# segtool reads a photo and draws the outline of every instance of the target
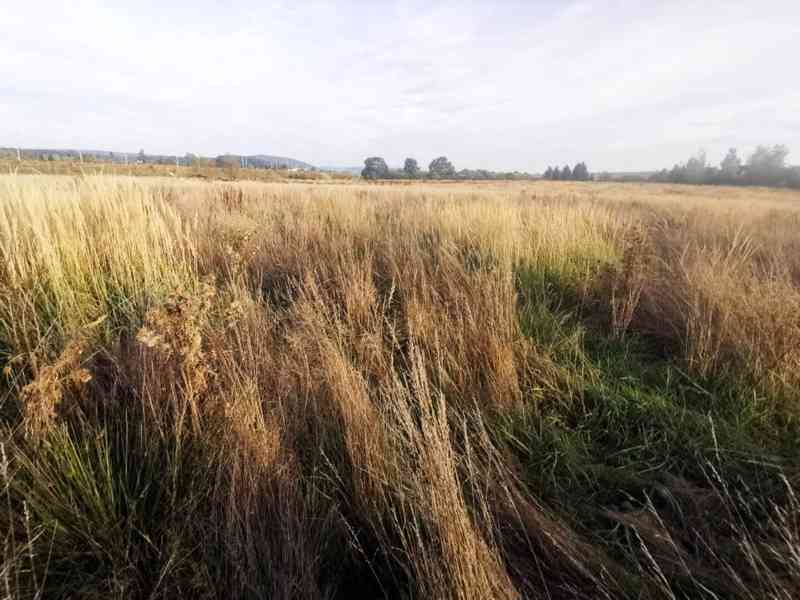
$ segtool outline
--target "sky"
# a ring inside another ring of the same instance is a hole
[[[631,171],[670,167],[702,149],[714,163],[732,146],[745,156],[758,144],[784,144],[796,152],[788,160],[800,165],[800,0],[680,1],[469,1],[353,0],[349,1],[183,0],[38,0],[34,2],[6,2],[0,11],[0,146],[75,148],[171,154],[278,154],[321,165],[353,166],[376,154],[397,167],[410,155],[424,165],[437,156],[447,155],[456,167],[539,172],[549,166],[586,161],[591,170]]]

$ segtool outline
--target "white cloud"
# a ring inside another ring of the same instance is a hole
[[[320,164],[357,164],[368,154],[380,154],[396,165],[408,154],[425,161],[446,153],[457,166],[538,170],[548,165],[587,160],[594,169],[640,169],[668,166],[703,146],[713,160],[731,145],[746,151],[756,143],[785,143],[800,153],[800,79],[794,75],[800,50],[800,4],[793,0],[753,2],[502,2],[261,2],[242,0],[237,3],[80,0],[76,2],[10,3],[0,20],[0,145],[86,147],[176,153],[266,152],[289,155]]]

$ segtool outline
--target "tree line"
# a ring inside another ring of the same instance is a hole
[[[648,175],[614,175],[602,174],[597,178],[603,180],[626,180],[651,181],[667,183],[679,183],[717,185],[759,185],[777,187],[789,187],[800,188],[800,167],[787,165],[788,149],[785,145],[764,146],[760,145],[743,161],[734,147],[730,149],[718,165],[709,164],[705,152],[701,151],[691,157],[684,163],[676,164],[670,169],[664,169]]]
[[[542,178],[549,180],[589,181],[593,178],[590,173],[587,166],[584,162],[578,162],[573,169],[570,169],[569,165],[565,165],[561,170],[556,166],[555,168],[548,166]]]
[[[382,157],[374,156],[365,159],[361,176],[365,179],[403,179],[478,180],[514,180],[531,179],[535,177],[528,173],[516,171],[510,172],[496,172],[483,169],[472,170],[464,169],[457,171],[450,160],[444,156],[436,157],[428,166],[428,171],[422,171],[416,158],[405,158],[403,169],[390,169]]]

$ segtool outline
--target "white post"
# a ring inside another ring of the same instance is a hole
[[[17,158],[18,162],[21,162],[21,153],[20,148],[17,148]]]

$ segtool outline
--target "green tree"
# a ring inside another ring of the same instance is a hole
[[[551,179],[554,180],[558,180],[562,179],[561,172],[559,168],[560,167],[556,167],[552,169],[552,174]]]
[[[795,167],[790,169],[788,174],[787,183],[791,187],[796,188],[800,188],[800,167]]]
[[[451,162],[446,157],[442,156],[432,160],[429,166],[429,172],[431,177],[437,179],[451,179],[455,177],[456,171]]]
[[[366,179],[380,179],[387,178],[389,171],[388,167],[384,159],[380,157],[370,157],[364,160],[365,166],[361,173],[361,176]]]
[[[403,170],[405,174],[409,178],[414,179],[418,177],[420,171],[418,163],[416,159],[412,158],[406,158],[405,161]]]
[[[572,179],[579,181],[587,181],[591,178],[588,169],[588,168],[584,162],[578,162],[575,166],[572,172]]]
[[[685,169],[687,179],[693,183],[702,183],[706,174],[706,166],[707,164],[705,151],[701,150],[687,161]]]
[[[544,178],[548,180],[552,180],[554,177],[553,178],[554,171],[552,167],[548,166],[544,174]]]
[[[720,164],[720,170],[723,177],[727,180],[731,180],[737,177],[740,172],[742,164],[737,152],[736,148],[730,148],[725,157]]]
[[[572,180],[572,172],[569,166],[570,165],[565,165],[562,169],[560,179],[563,180]]]
[[[776,145],[772,147],[758,146],[748,160],[747,170],[750,177],[755,181],[761,183],[778,182],[776,181],[783,177],[785,169],[785,160],[789,153],[788,148],[782,145]]]

